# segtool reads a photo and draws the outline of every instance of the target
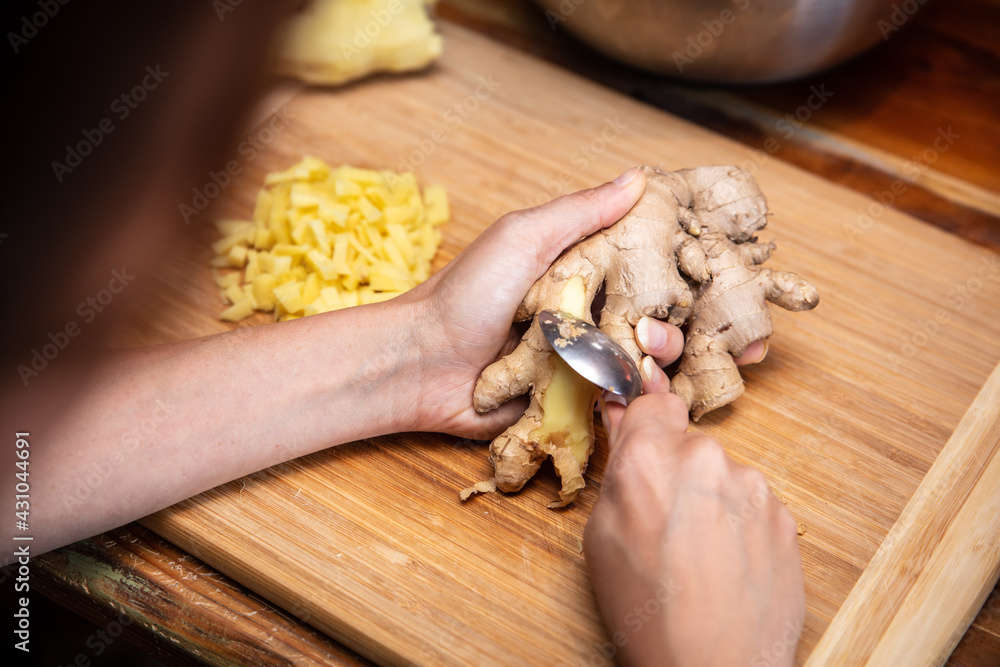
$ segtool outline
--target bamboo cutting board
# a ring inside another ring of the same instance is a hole
[[[417,171],[420,183],[446,185],[454,212],[435,266],[441,267],[500,214],[607,180],[635,163],[658,163],[669,169],[705,164],[736,163],[753,168],[774,214],[762,237],[779,243],[770,267],[799,272],[818,286],[822,302],[812,313],[792,314],[774,309],[775,332],[766,362],[744,371],[748,391],[737,403],[704,417],[697,427],[720,438],[737,460],[760,467],[804,528],[801,544],[806,577],[807,615],[797,661],[807,658],[1000,357],[1000,264],[990,253],[747,148],[446,23],[446,52],[438,65],[422,75],[376,79],[334,91],[303,91],[284,105],[289,124],[243,170],[219,200],[218,217],[248,217],[264,175],[311,153],[333,163]],[[579,502],[560,512],[544,508],[558,488],[552,472],[541,475],[516,496],[490,495],[459,503],[458,490],[490,475],[485,444],[434,434],[404,434],[336,447],[226,484],[145,519],[142,523],[228,575],[372,659],[386,663],[436,665],[605,665],[606,637],[585,569],[579,541],[600,485],[607,450],[600,439]],[[204,214],[195,223],[195,238],[180,248],[141,315],[120,339],[126,344],[147,344],[214,333],[228,328],[214,318],[221,307],[208,267],[213,232]]]

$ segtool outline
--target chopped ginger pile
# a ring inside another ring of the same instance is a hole
[[[301,162],[283,171],[268,174],[258,195],[251,221],[225,220],[216,223],[224,237],[212,246],[217,254],[213,267],[243,269],[216,276],[225,303],[232,304],[221,313],[222,320],[237,321],[257,311],[274,312],[275,319],[281,321],[356,305],[372,303],[392,298],[429,278],[431,262],[442,240],[438,226],[450,218],[447,197],[443,186],[426,187],[422,197],[413,174],[369,170],[346,166],[333,168],[315,157],[305,157]]]

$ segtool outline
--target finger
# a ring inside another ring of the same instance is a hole
[[[528,406],[528,398],[524,396],[518,396],[502,404],[495,409],[477,416],[473,425],[469,427],[454,431],[448,431],[455,435],[481,440],[493,440],[520,419]]]
[[[600,406],[603,422],[610,441],[616,435],[620,423],[626,412],[625,399],[619,395],[606,391],[602,395]],[[670,389],[669,379],[663,371],[651,356],[645,356],[640,363],[640,375],[642,379],[642,394],[669,393]]]
[[[680,398],[668,391],[659,391],[654,393],[644,394],[635,400],[627,407],[611,399],[618,398],[607,394],[601,400],[602,418],[608,432],[609,456],[614,456],[620,445],[633,435],[666,439],[686,432],[688,425],[688,409]]]
[[[762,339],[753,342],[748,345],[741,356],[735,358],[736,365],[745,365],[759,363],[766,357],[769,346],[767,339]]]
[[[644,191],[646,180],[642,170],[636,167],[626,171],[614,180],[592,189],[576,192],[553,200],[537,207],[509,214],[508,230],[517,246],[533,250],[537,263],[537,280],[565,248],[579,240],[615,223],[629,211]]]
[[[498,220],[485,231],[445,269],[449,279],[441,281],[441,290],[446,287],[463,298],[469,293],[485,295],[485,301],[475,303],[476,312],[493,312],[499,321],[511,317],[527,291],[566,247],[598,230],[613,224],[627,213],[641,195],[645,187],[645,176],[641,169],[634,167],[613,181],[593,189],[570,194],[534,208],[507,214]]]
[[[658,363],[666,365],[672,363],[680,356],[684,346],[684,336],[679,328],[650,317],[643,317],[638,323],[635,330],[637,343],[642,351],[656,359]]]
[[[603,425],[608,436],[609,446],[611,442],[616,441],[619,425],[626,411],[626,406],[622,397],[618,395],[606,391],[603,392],[599,402]]]
[[[643,394],[666,393],[670,392],[670,384],[669,379],[663,370],[652,356],[644,356],[640,365],[640,373],[642,380],[642,388]]]

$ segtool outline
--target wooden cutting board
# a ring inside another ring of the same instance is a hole
[[[248,217],[264,174],[312,154],[334,163],[417,171],[420,182],[447,186],[453,211],[435,267],[442,267],[500,214],[607,180],[635,163],[658,163],[669,169],[730,162],[753,168],[774,214],[762,238],[777,241],[779,249],[768,265],[806,275],[819,289],[822,303],[812,313],[792,314],[775,309],[775,330],[766,362],[744,371],[748,392],[736,404],[705,416],[697,427],[720,438],[735,459],[761,468],[806,531],[801,538],[808,610],[797,661],[807,657],[1000,357],[1000,264],[989,252],[797,170],[761,150],[754,151],[447,23],[441,63],[421,75],[379,78],[333,91],[307,90],[294,95],[283,108],[288,121],[218,200],[217,217]],[[601,648],[607,640],[581,555],[581,534],[599,489],[607,453],[602,434],[578,502],[561,512],[545,509],[558,488],[552,472],[542,474],[517,496],[488,495],[459,503],[458,490],[490,475],[485,444],[434,434],[404,434],[336,447],[221,486],[145,519],[144,525],[349,646],[381,663],[437,665],[606,664]],[[121,335],[122,344],[146,344],[204,335],[229,328],[214,318],[221,307],[208,267],[214,231],[205,213],[193,222],[194,237],[180,247],[142,313]]]

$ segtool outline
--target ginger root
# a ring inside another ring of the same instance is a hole
[[[584,484],[582,475],[593,448],[594,436],[592,415],[597,396],[597,387],[580,376],[552,351],[536,319],[514,352],[487,368],[477,385],[475,404],[477,410],[483,412],[493,409],[510,398],[531,390],[529,406],[520,420],[491,443],[491,459],[495,472],[494,487],[506,492],[517,491],[532,477],[547,457],[551,457],[562,482],[559,501],[553,502],[549,507],[560,507],[572,502]],[[588,292],[582,276],[574,275],[562,281],[553,291],[554,301],[549,306],[589,321],[592,293]],[[463,498],[485,489],[476,486],[462,492]]]
[[[754,234],[766,226],[767,202],[751,174],[734,166],[715,166],[667,172],[646,165],[647,186],[644,195],[620,221],[568,248],[528,292],[516,314],[517,321],[534,320],[515,351],[485,369],[474,391],[474,406],[480,413],[490,411],[511,398],[530,392],[530,405],[521,420],[492,442],[491,449],[495,487],[506,492],[519,491],[550,456],[562,481],[559,500],[549,505],[558,508],[573,501],[584,484],[583,476],[593,444],[592,412],[597,390],[556,356],[542,334],[535,314],[544,309],[564,310],[590,321],[592,302],[603,285],[605,299],[598,325],[639,363],[642,355],[635,341],[634,328],[643,315],[686,326],[685,345],[677,373],[672,379],[672,390],[684,400],[695,419],[736,399],[745,391],[735,360],[753,340],[766,339],[773,331],[766,301],[790,310],[809,310],[818,304],[818,293],[811,284],[792,273],[779,273],[759,266],[774,252],[774,243],[758,243]],[[466,492],[490,490],[489,484]]]

